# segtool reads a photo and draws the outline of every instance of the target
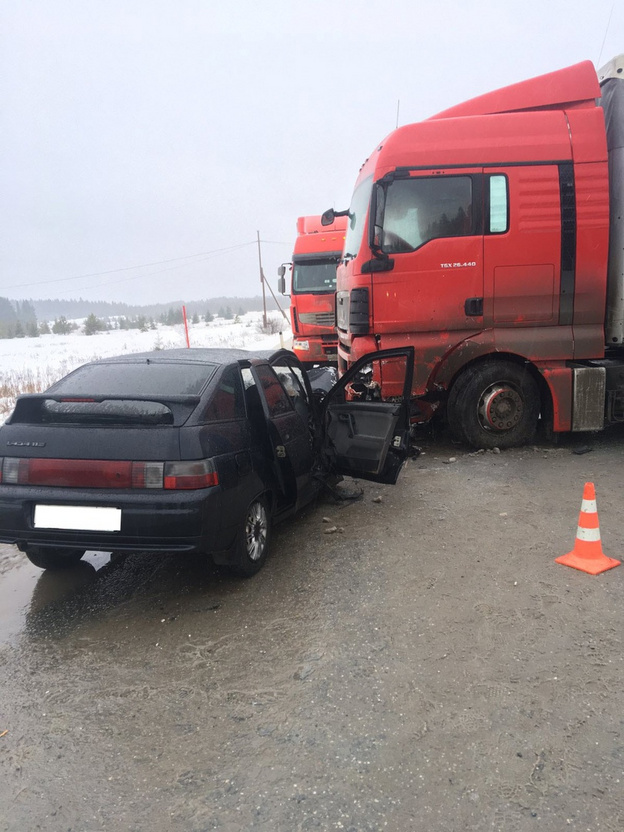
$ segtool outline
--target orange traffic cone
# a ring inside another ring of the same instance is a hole
[[[555,559],[556,562],[595,575],[620,565],[620,561],[605,556],[602,550],[594,484],[588,481],[584,487],[583,498],[579,518],[576,538],[573,550],[566,554]]]

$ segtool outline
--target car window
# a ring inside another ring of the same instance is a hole
[[[280,381],[273,370],[268,365],[260,365],[255,368],[258,377],[262,386],[263,393],[268,406],[270,416],[273,417],[290,412],[292,409],[289,398]]]
[[[211,395],[209,402],[202,416],[202,420],[207,422],[228,420],[244,418],[245,414],[242,385],[239,371],[237,367],[233,366],[225,368],[216,388]]]
[[[77,395],[87,395],[91,396],[110,395],[134,397],[153,396],[157,399],[171,395],[197,395],[202,391],[217,369],[215,364],[173,362],[160,363],[152,360],[145,360],[140,362],[106,362],[84,365],[57,382],[47,392],[68,396]]]
[[[307,423],[310,416],[310,406],[306,390],[300,370],[289,366],[274,366],[274,369],[281,383],[285,390],[296,413]]]

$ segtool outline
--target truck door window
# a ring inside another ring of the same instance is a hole
[[[434,238],[466,236],[473,234],[472,207],[472,179],[468,176],[436,176],[393,180],[387,187],[382,225],[382,251],[390,253],[411,252]]]
[[[487,215],[489,216],[489,233],[494,234],[503,233],[507,231],[509,226],[508,211],[508,188],[506,175],[497,175],[489,176],[489,187],[488,191],[489,205],[489,211]]]

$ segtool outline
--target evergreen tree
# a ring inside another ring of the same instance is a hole
[[[16,322],[17,316],[14,308],[11,302],[8,298],[0,297],[0,323],[12,324]]]
[[[86,319],[84,325],[84,331],[86,335],[91,335],[99,331],[106,330],[106,326],[105,322],[97,318],[92,312]]]
[[[55,334],[69,334],[72,330],[72,326],[67,320],[65,316],[61,315],[57,320],[56,318],[52,327],[52,332]]]

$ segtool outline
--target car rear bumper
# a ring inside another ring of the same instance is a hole
[[[110,551],[199,552],[217,551],[231,546],[236,526],[223,511],[223,495],[220,486],[190,491],[173,491],[111,492],[107,490],[91,489],[40,488],[0,485],[0,542],[15,544],[22,548],[29,545],[64,547]],[[36,505],[88,507],[109,507],[121,510],[121,529],[113,532],[86,529],[34,528],[34,514]]]

